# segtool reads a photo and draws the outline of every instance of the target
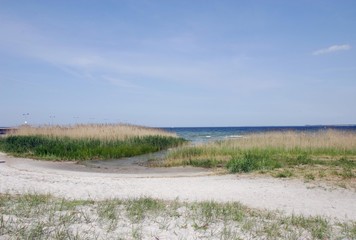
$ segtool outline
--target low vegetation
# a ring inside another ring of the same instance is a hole
[[[291,215],[287,216],[280,212],[264,211],[249,208],[237,202],[219,203],[212,201],[187,203],[178,201],[166,201],[143,197],[136,199],[129,199],[125,200],[115,199],[99,201],[85,200],[68,200],[55,198],[48,195],[29,194],[19,195],[1,194],[0,199],[0,239],[7,239],[356,239],[356,222],[350,221],[329,220],[322,217],[307,217],[299,215]]]
[[[247,173],[251,172],[260,173],[268,173],[276,177],[303,177],[307,180],[313,180],[321,178],[326,179],[336,179],[344,181],[355,186],[356,170],[356,132],[344,132],[331,130],[312,133],[308,132],[272,132],[246,135],[238,139],[214,142],[202,145],[184,146],[178,148],[170,152],[165,161],[151,163],[152,165],[169,167],[170,166],[183,166],[188,165],[200,167],[215,168],[225,168],[232,173]]]
[[[51,126],[36,127],[24,126],[16,130],[11,132],[6,136],[0,139],[0,150],[18,156],[52,160],[74,160],[105,159],[112,159],[132,156],[159,151],[170,147],[174,147],[182,144],[185,141],[171,133],[165,132],[161,130],[128,125],[78,125],[74,126],[59,126],[49,127]]]

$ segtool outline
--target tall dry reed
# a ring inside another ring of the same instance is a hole
[[[234,156],[240,156],[248,153],[257,154],[265,153],[279,159],[287,156],[290,158],[297,158],[303,155],[333,157],[334,159],[347,156],[351,159],[355,159],[356,155],[356,132],[348,132],[332,130],[312,132],[297,132],[293,131],[285,132],[272,132],[249,134],[237,139],[213,142],[206,144],[190,146],[183,146],[170,152],[163,166],[192,165],[200,165],[202,162],[207,165],[218,164],[229,161]]]
[[[26,136],[36,136],[36,135],[52,137],[67,137],[75,139],[81,139],[85,138],[88,139],[111,140],[125,140],[132,137],[157,136],[176,137],[175,133],[172,133],[158,129],[145,127],[126,124],[77,124],[79,125],[67,126],[62,126],[58,125],[54,126],[45,125],[37,127],[34,127],[26,125],[22,126],[17,129],[10,132],[9,135]]]
[[[328,131],[308,132],[296,132],[292,131],[284,132],[274,132],[260,133],[250,134],[236,140],[229,140],[223,143],[224,146],[228,147],[244,149],[257,148],[282,148],[287,150],[296,148],[305,149],[333,148],[347,150],[356,150],[356,132],[351,132],[332,130],[326,130]]]

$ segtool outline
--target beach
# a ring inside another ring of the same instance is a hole
[[[61,197],[69,199],[84,199],[99,200],[119,198],[125,199],[141,197],[149,197],[167,200],[172,200],[176,199],[189,202],[211,200],[223,202],[237,201],[252,208],[281,211],[288,215],[295,214],[302,214],[306,216],[323,216],[329,219],[349,220],[356,221],[356,193],[352,190],[335,187],[331,187],[321,183],[307,183],[302,180],[292,179],[279,179],[270,177],[242,176],[233,174],[227,175],[218,175],[206,170],[180,167],[167,171],[142,171],[138,173],[123,170],[115,172],[111,172],[104,169],[93,169],[70,162],[50,162],[11,157],[1,153],[0,161],[6,161],[0,165],[0,193],[22,194],[27,193],[50,194],[56,197]]]

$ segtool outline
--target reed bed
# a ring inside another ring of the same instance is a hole
[[[215,168],[224,167],[231,172],[256,172],[263,173],[267,172],[279,177],[289,177],[298,175],[303,176],[308,175],[307,178],[313,179],[312,173],[315,179],[315,169],[317,169],[318,175],[325,177],[332,176],[341,179],[348,179],[355,183],[356,173],[356,133],[330,130],[310,133],[311,132],[274,132],[250,134],[246,135],[241,138],[215,142],[201,145],[189,146],[182,146],[170,152],[165,161],[154,163],[158,166],[183,166],[188,165],[200,167]]]
[[[135,137],[156,136],[173,137],[177,137],[175,133],[164,131],[160,129],[155,128],[151,128],[127,124],[79,124],[75,125],[62,126],[58,125],[55,126],[45,125],[37,127],[33,127],[28,125],[23,125],[16,129],[8,133],[8,135],[13,136],[13,135],[20,136],[34,136],[59,137],[67,137],[75,139],[81,139],[85,138],[88,139],[111,140],[125,140],[129,138]]]
[[[286,150],[298,149],[313,150],[325,149],[341,151],[351,151],[356,152],[356,132],[349,132],[333,130],[326,130],[328,131],[308,132],[297,132],[293,131],[260,133],[250,134],[245,136],[240,139],[227,141],[223,143],[226,147],[243,149],[260,148],[282,148]]]
[[[263,152],[298,155],[310,155],[321,156],[325,155],[325,158],[332,156],[345,156],[356,157],[356,132],[344,132],[331,130],[312,133],[304,132],[275,132],[248,134],[238,139],[232,139],[223,141],[211,142],[206,144],[190,146],[183,146],[171,152],[167,159],[166,164],[173,163],[180,164],[179,161],[183,161],[189,159],[201,159],[214,158],[223,161],[229,160],[231,156],[241,155],[246,152]]]
[[[0,150],[16,156],[50,160],[74,160],[78,161],[94,159],[114,159],[139,155],[158,151],[183,144],[185,140],[162,130],[130,125],[92,125],[58,126],[43,126],[39,127],[23,126],[7,134],[6,137],[0,139]]]

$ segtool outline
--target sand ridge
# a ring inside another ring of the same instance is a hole
[[[28,159],[10,157],[4,154],[0,154],[0,161],[6,161],[0,164],[0,193],[23,193],[27,192],[48,193],[58,197],[63,197],[71,199],[90,199],[99,200],[113,198],[134,198],[144,196],[170,200],[177,199],[184,201],[197,201],[212,200],[220,202],[237,201],[253,208],[283,211],[287,214],[319,215],[340,220],[356,220],[356,193],[351,190],[339,188],[317,187],[312,187],[300,180],[290,179],[279,179],[268,177],[241,177],[237,175],[215,175],[208,171],[200,169],[181,168],[165,171],[161,170],[152,172],[142,169],[137,173],[133,173],[124,169],[114,172],[107,171],[103,169],[92,169],[72,163],[39,161]]]

